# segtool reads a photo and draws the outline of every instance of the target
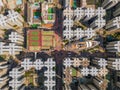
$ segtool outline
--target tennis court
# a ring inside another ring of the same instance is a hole
[[[50,31],[36,30],[29,30],[27,34],[27,41],[28,45],[27,45],[29,50],[32,51],[38,52],[39,51],[43,49],[50,49],[51,47],[55,47],[55,42],[54,31]]]

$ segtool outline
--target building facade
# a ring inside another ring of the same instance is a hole
[[[120,52],[120,41],[112,41],[114,42],[109,42],[106,47],[106,50],[109,52]]]
[[[0,89],[3,90],[9,90],[8,81],[9,81],[8,72],[8,65],[7,61],[1,60],[0,63]]]
[[[104,0],[102,4],[102,7],[105,9],[109,9],[116,5],[119,1],[120,0]]]

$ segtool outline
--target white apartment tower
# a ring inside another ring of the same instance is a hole
[[[116,5],[120,0],[104,0],[102,4],[102,7],[105,9],[109,9]]]
[[[44,84],[48,89],[49,90],[53,90],[53,88],[54,88],[56,84],[55,79],[54,79],[56,75],[55,71],[53,71],[53,67],[55,67],[55,60],[54,62],[52,58],[51,58],[47,59],[48,60],[44,63],[45,65],[46,68],[47,66],[47,71],[45,71],[44,75],[48,78],[44,83]]]
[[[20,34],[16,32],[12,32],[9,34],[9,38],[8,38],[12,43],[16,43],[21,45],[22,43],[23,45],[24,39],[23,35]]]
[[[76,37],[76,39],[79,39],[83,37],[87,36],[87,40],[88,39],[94,36],[95,36],[95,30],[93,29],[100,29],[104,27],[106,23],[106,21],[102,18],[104,17],[106,13],[105,9],[104,9],[101,7],[100,7],[97,9],[87,8],[85,9],[81,8],[77,8],[74,10],[73,10],[69,7],[67,7],[63,12],[64,16],[64,20],[63,23],[64,27],[62,28],[64,28],[63,35],[65,38],[70,40],[71,38]],[[87,30],[81,30],[83,29],[76,27],[78,28],[73,28],[73,27],[75,23],[75,21],[77,21],[81,23],[80,20],[82,20],[84,22],[89,20],[94,19],[94,18],[96,19],[90,24],[90,28],[87,28]],[[98,17],[96,18],[94,17]]]
[[[14,10],[10,10],[9,9],[8,14],[9,15],[5,16],[1,14],[0,15],[0,29],[11,29],[17,27],[22,27],[23,25],[24,20],[22,16],[17,12],[14,11]]]
[[[107,60],[103,58],[96,58],[90,62],[92,63],[92,64],[96,66],[98,66],[102,68],[105,68],[107,65]]]
[[[120,16],[119,16],[117,17],[116,17],[108,22],[105,26],[105,29],[110,30],[115,30],[120,29]]]
[[[3,54],[11,55],[15,55],[20,53],[21,50],[22,52],[22,46],[19,46],[14,43],[7,43],[9,44],[2,42],[0,42],[0,55],[5,55]]]
[[[116,8],[114,12],[113,11],[113,16],[116,17],[120,15],[120,3],[118,4],[117,4],[115,8]]]
[[[23,90],[25,86],[23,85],[25,81],[24,77],[23,76],[25,73],[24,69],[21,67],[15,67],[17,68],[13,68],[12,71],[9,72],[9,76],[13,79],[10,81],[9,82],[9,86],[12,87],[12,90]]]
[[[118,71],[117,74],[117,79],[116,86],[120,88],[120,71]]]
[[[84,14],[85,12],[84,17],[84,21],[88,21],[89,20],[93,17],[95,16],[95,9],[91,8],[88,8],[84,10]]]
[[[12,25],[13,26],[15,26],[16,25],[20,27],[23,26],[23,22],[24,22],[23,18],[19,13],[14,11],[15,10],[9,10],[8,13],[7,18],[8,16],[8,23]]]
[[[55,61],[53,61],[53,58],[48,58],[47,61],[44,62],[40,59],[35,59],[37,60],[33,62],[33,60],[32,62],[30,58],[25,58],[23,62],[21,62],[21,65],[24,69],[26,71],[34,67],[36,70],[41,70],[43,66],[44,67],[48,68],[47,69],[44,73],[44,76],[48,77],[47,78],[47,79],[44,83],[44,85],[49,89],[47,90],[52,90],[53,88],[53,86],[54,88],[56,84],[54,78],[56,75],[54,70],[53,69],[55,66]]]
[[[106,90],[108,81],[103,79],[103,78],[98,77],[94,77],[93,80],[94,85],[100,90]]]
[[[91,28],[96,29],[100,29],[105,26],[106,22],[103,18],[99,18],[95,20],[90,24],[90,26]]]
[[[107,46],[106,47],[107,51],[110,52],[120,52],[120,41],[112,41],[114,42],[109,42]]]
[[[0,29],[9,29],[13,28],[8,22],[8,17],[4,16],[1,14],[0,15]]]
[[[120,70],[120,58],[108,58],[108,66],[106,66],[110,69],[115,70]]]
[[[1,59],[0,64],[0,90],[9,90],[9,86],[6,84],[8,84],[8,80],[9,80],[7,72],[8,70],[8,66],[7,62],[3,60],[3,62]]]

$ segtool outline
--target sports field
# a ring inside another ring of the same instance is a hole
[[[49,49],[52,47],[55,47],[55,42],[54,31],[50,31],[36,30],[29,30],[27,34],[27,46],[29,50],[29,51],[33,51],[38,52],[42,49],[46,49],[44,50]]]
[[[28,41],[27,39],[28,43],[28,47],[30,51],[32,51],[30,50],[35,51],[33,50],[38,51],[40,50],[41,42],[40,43],[41,37],[39,36],[41,36],[39,31],[37,30],[30,30],[28,33],[27,37]]]

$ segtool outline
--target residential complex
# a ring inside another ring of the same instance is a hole
[[[50,90],[54,88],[56,84],[54,79],[56,75],[54,70],[53,69],[55,66],[55,61],[53,61],[53,58],[48,58],[47,61],[44,62],[40,59],[36,59],[33,63],[33,60],[32,62],[30,58],[25,58],[23,62],[21,62],[21,66],[24,67],[25,72],[26,71],[32,68],[35,68],[36,70],[40,70],[44,67],[48,68],[47,69],[44,73],[44,76],[47,77],[47,80],[44,81],[44,85],[49,89],[47,90]]]
[[[75,36],[76,36],[77,39],[79,39],[86,36],[88,37],[88,39],[96,35],[96,31],[94,30],[99,29],[100,29],[105,26],[106,22],[103,18],[104,15],[105,17],[105,13],[106,13],[104,9],[101,7],[100,7],[97,9],[96,10],[91,8],[84,9],[82,8],[77,8],[74,10],[73,10],[69,7],[67,8],[63,11],[64,17],[63,26],[64,24],[63,30],[64,28],[63,35],[65,37],[67,38],[65,39],[69,39]],[[81,23],[83,22],[87,22],[88,21],[96,17],[98,17],[90,24],[90,28],[88,28]],[[76,25],[77,23],[77,27],[74,27],[74,25]],[[82,20],[82,22],[80,22],[78,21]]]
[[[30,3],[27,8],[28,10],[28,15],[27,20],[30,25],[35,24],[41,25],[39,26],[41,27],[48,28],[48,29],[53,27],[53,25],[55,21],[55,8],[53,4],[54,3],[49,3],[45,1],[40,3],[38,2],[36,2],[31,5]]]
[[[112,90],[120,90],[120,53],[119,47],[120,43],[120,31],[119,33],[120,25],[120,0],[0,0],[0,90]]]

